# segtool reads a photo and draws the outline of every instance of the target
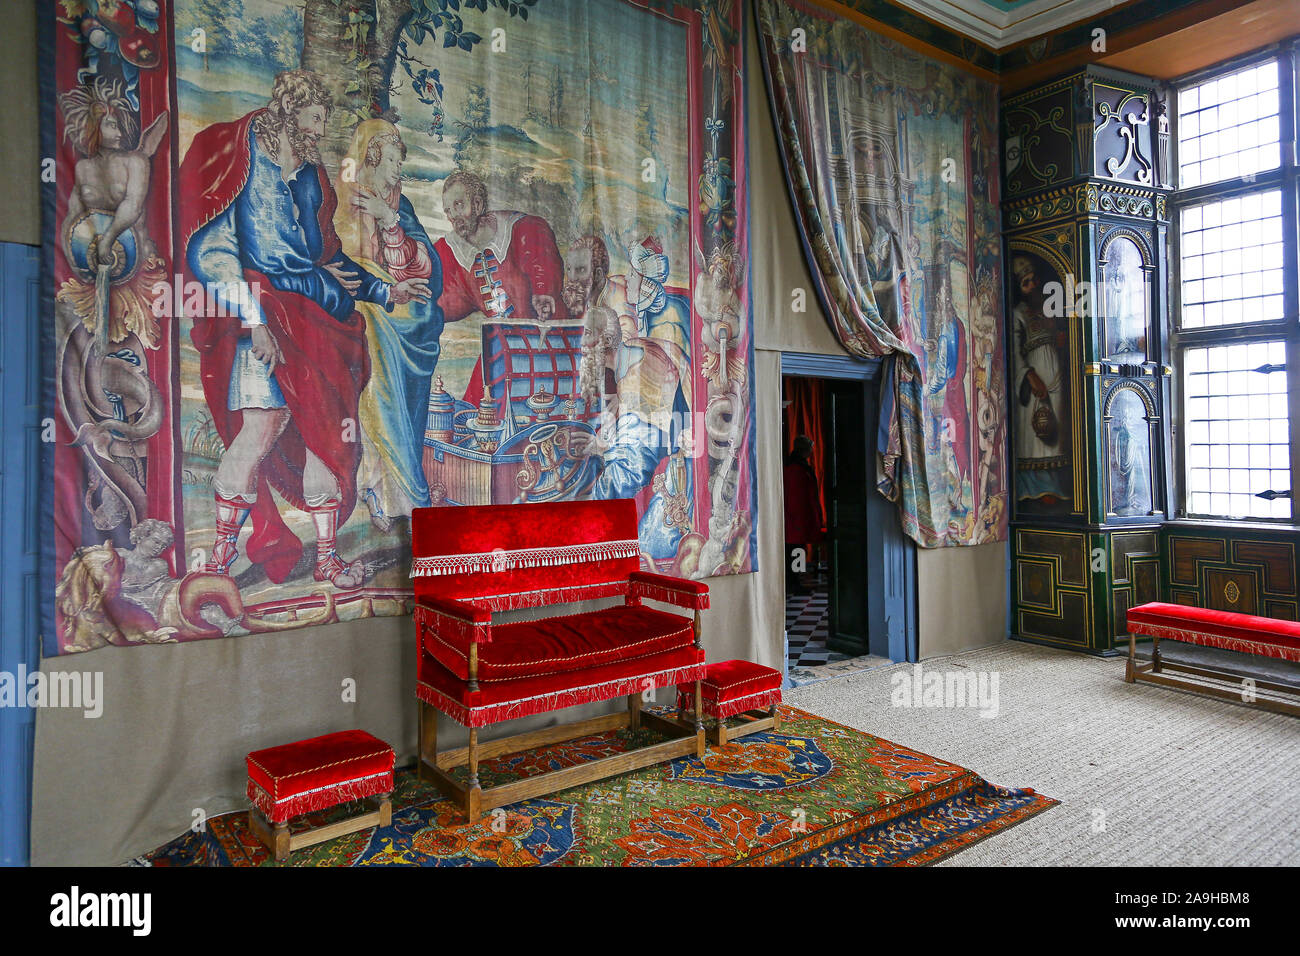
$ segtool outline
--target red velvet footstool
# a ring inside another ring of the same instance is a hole
[[[246,756],[248,775],[247,794],[255,807],[249,812],[249,826],[274,854],[276,861],[284,861],[293,850],[373,826],[388,826],[391,822],[391,797],[394,787],[394,751],[389,745],[362,730],[348,730],[253,752]],[[377,805],[371,812],[290,835],[287,825],[292,817],[364,798],[377,798]]]
[[[730,660],[707,665],[707,675],[701,683],[702,715],[715,719],[717,725],[707,731],[710,741],[719,746],[741,736],[766,729],[779,730],[778,704],[781,700],[782,675],[780,671],[745,660]],[[693,710],[695,684],[678,684],[678,711]],[[739,715],[747,722],[728,728],[725,719]],[[752,716],[748,712],[766,710],[763,716]]]

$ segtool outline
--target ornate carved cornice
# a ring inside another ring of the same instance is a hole
[[[1083,183],[1042,192],[1026,198],[1009,201],[1003,204],[1006,229],[1014,229],[1029,225],[1089,214],[1109,214],[1126,216],[1144,220],[1168,221],[1168,209],[1167,196],[1162,191],[1139,187],[1089,181]]]
[[[1075,216],[1079,210],[1077,191],[1073,186],[1055,189],[1026,198],[1003,203],[1006,228],[1010,229]]]
[[[1154,219],[1167,220],[1167,208],[1165,196],[1156,190],[1140,187],[1089,182],[1082,185],[1081,209],[1090,213],[1105,213],[1123,215],[1147,220]]]

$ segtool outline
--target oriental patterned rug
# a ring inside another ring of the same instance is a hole
[[[472,824],[410,769],[398,772],[392,826],[347,835],[294,853],[284,866],[680,866],[684,865],[913,866],[930,864],[1056,805],[1057,801],[1027,789],[1007,789],[990,783],[964,768],[790,707],[782,707],[782,731],[757,733],[709,750],[704,759],[686,758],[509,806]],[[277,865],[248,828],[245,811],[213,817],[204,832],[186,834],[133,862],[150,866],[244,866]],[[479,773],[485,786],[621,752],[657,739],[651,731],[617,731],[484,762]],[[325,823],[357,811],[346,805],[299,819],[293,829]]]

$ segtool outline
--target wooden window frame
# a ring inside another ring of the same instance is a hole
[[[1296,101],[1300,75],[1300,36],[1214,65],[1170,82],[1172,128],[1173,175],[1180,171],[1177,99],[1182,90],[1270,59],[1278,62],[1280,164],[1276,169],[1256,174],[1249,181],[1239,177],[1174,191],[1170,198],[1170,313],[1167,326],[1172,372],[1172,396],[1177,415],[1172,424],[1176,518],[1233,525],[1254,523],[1275,527],[1300,527],[1300,512],[1297,508],[1297,479],[1300,475],[1300,226],[1300,166],[1297,162],[1297,132],[1300,127],[1300,102]],[[1186,409],[1182,375],[1184,353],[1188,348],[1280,340],[1286,341],[1286,351],[1290,462],[1291,518],[1235,517],[1187,512]],[[1182,310],[1181,255],[1181,215],[1184,208],[1206,202],[1278,189],[1282,196],[1284,318],[1275,321],[1181,329],[1176,318]]]

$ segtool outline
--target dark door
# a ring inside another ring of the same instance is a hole
[[[827,474],[828,544],[830,555],[829,631],[827,645],[830,649],[854,656],[869,653],[868,548],[867,510],[870,460],[864,382],[832,380],[827,383],[830,426]]]

